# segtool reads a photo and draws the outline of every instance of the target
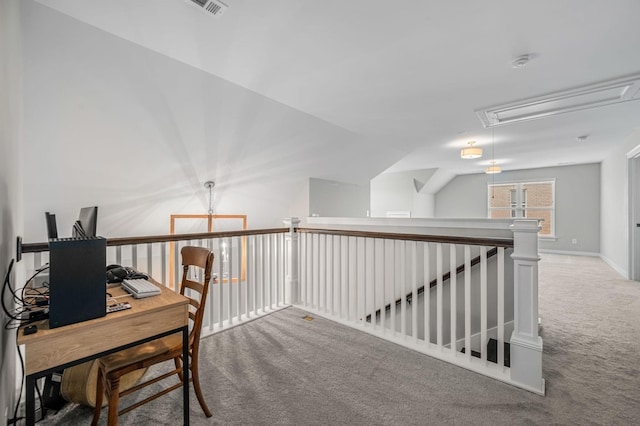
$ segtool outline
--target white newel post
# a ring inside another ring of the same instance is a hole
[[[511,227],[514,237],[514,250],[511,257],[514,261],[514,330],[511,337],[510,346],[511,355],[510,366],[511,380],[536,393],[544,395],[545,391],[545,382],[542,376],[542,362],[543,342],[538,333],[538,263],[540,259],[538,253],[538,234],[541,228],[537,220],[515,220]]]
[[[285,303],[290,304],[297,304],[300,302],[299,297],[299,277],[298,273],[299,267],[299,253],[298,234],[295,229],[299,226],[300,220],[301,219],[293,217],[291,218],[285,218],[283,222],[289,228],[289,232],[285,236],[286,257],[287,261],[286,284]]]

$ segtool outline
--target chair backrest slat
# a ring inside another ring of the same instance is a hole
[[[191,246],[185,246],[181,250],[183,269],[183,273],[180,290],[180,294],[184,295],[189,298],[190,305],[195,309],[189,309],[189,317],[193,323],[189,339],[194,351],[197,351],[204,312],[209,284],[211,280],[211,272],[213,265],[214,256],[212,252],[206,248]],[[203,282],[194,281],[192,278],[188,278],[189,270],[192,266],[203,270]],[[187,288],[191,290],[187,294],[185,291]],[[193,293],[197,293],[198,298],[195,298]]]

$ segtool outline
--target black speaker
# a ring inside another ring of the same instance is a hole
[[[105,276],[106,254],[106,239],[99,237],[89,237],[87,238],[71,238],[53,239],[49,241],[50,263],[49,297],[49,327],[53,328],[101,317],[106,315],[106,283]]]

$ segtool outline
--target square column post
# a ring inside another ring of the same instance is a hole
[[[300,223],[300,219],[293,217],[291,218],[285,218],[283,221],[285,225],[289,227],[289,232],[285,235],[286,259],[287,264],[286,273],[286,284],[285,303],[290,304],[298,304],[300,295],[299,290],[299,251],[298,234],[296,230]]]
[[[542,376],[542,362],[543,342],[538,333],[538,263],[540,259],[538,253],[538,234],[541,228],[537,220],[515,220],[511,227],[514,237],[514,250],[511,256],[514,261],[514,330],[512,334],[510,343],[511,353],[511,365],[510,369],[512,381],[516,382],[524,388],[541,395],[545,394],[545,382]]]

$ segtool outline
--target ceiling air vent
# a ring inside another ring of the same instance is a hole
[[[184,0],[191,4],[196,6],[206,12],[212,15],[217,16],[222,15],[228,7],[228,5],[219,0]]]

